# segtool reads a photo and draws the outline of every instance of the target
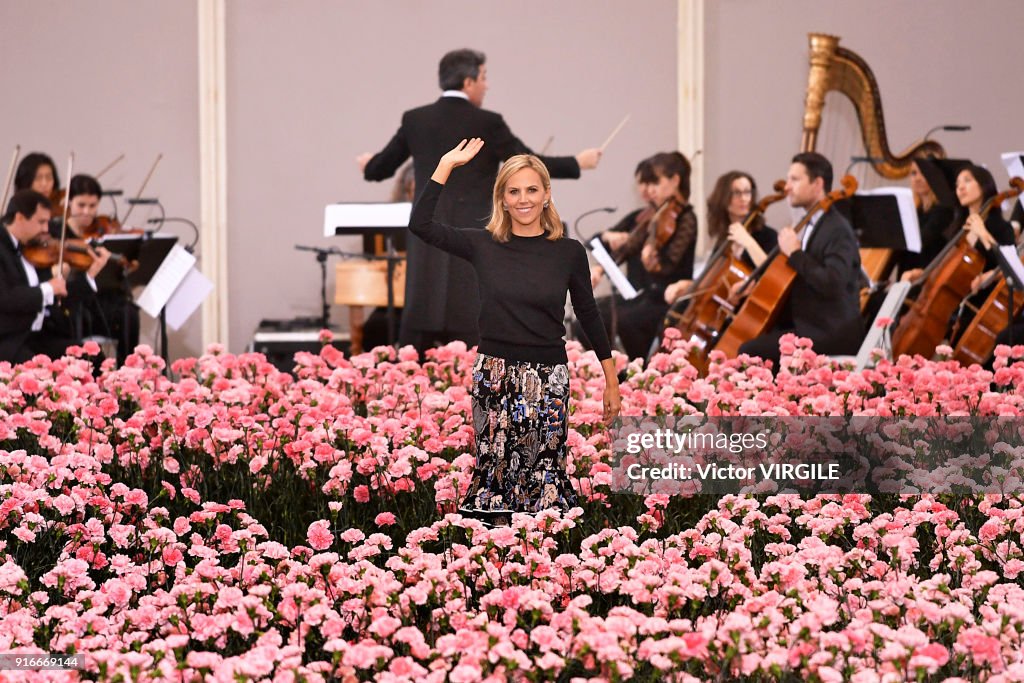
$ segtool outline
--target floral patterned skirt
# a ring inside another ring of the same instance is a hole
[[[551,365],[512,361],[479,353],[473,369],[473,414],[476,439],[476,462],[473,477],[465,499],[460,507],[462,514],[495,523],[509,523],[512,512],[537,512],[550,508],[568,509],[576,505],[577,500],[566,472],[567,405],[569,392],[569,372],[566,364]]]

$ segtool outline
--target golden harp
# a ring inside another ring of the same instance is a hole
[[[871,163],[876,172],[883,177],[891,179],[903,178],[909,174],[912,161],[915,157],[928,156],[945,157],[944,148],[937,142],[929,140],[918,141],[897,155],[891,152],[887,139],[879,91],[873,72],[859,55],[839,45],[840,37],[825,34],[813,33],[808,35],[810,45],[808,83],[805,104],[801,151],[815,151],[827,91],[841,92],[852,102],[856,111],[866,155],[873,159]],[[887,277],[892,260],[891,249],[860,249],[865,270],[874,282]],[[862,310],[866,301],[866,296],[862,296]]]

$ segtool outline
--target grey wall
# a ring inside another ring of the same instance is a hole
[[[95,173],[123,152],[127,158],[101,179],[104,188],[121,188],[134,196],[158,153],[164,155],[144,194],[160,198],[169,215],[199,218],[196,11],[195,3],[152,0],[104,0],[99,3],[72,3],[56,0],[11,0],[0,4],[0,25],[5,29],[0,45],[0,90],[4,95],[0,124],[0,167],[5,177],[14,146],[20,143],[23,154],[41,150],[54,158],[64,184],[69,151],[76,153],[75,172]],[[197,312],[181,331],[171,336],[170,356],[195,355],[201,351],[200,317]],[[143,313],[142,343],[154,344],[156,327]],[[145,219],[158,213],[141,205],[131,216],[131,223],[145,226]],[[191,238],[191,231],[168,225],[163,230]],[[104,200],[100,210],[110,212],[109,200]]]
[[[230,320],[231,348],[242,347],[261,319],[319,314],[319,274],[314,255],[293,250],[295,243],[360,248],[358,238],[322,238],[323,207],[330,202],[388,199],[393,183],[365,183],[353,160],[360,152],[378,152],[396,131],[402,111],[433,101],[438,96],[437,63],[446,50],[470,46],[487,52],[490,89],[484,107],[501,112],[519,137],[536,150],[554,135],[549,154],[570,154],[601,143],[627,112],[633,118],[608,149],[601,166],[578,181],[556,181],[554,191],[559,210],[571,222],[581,211],[600,206],[619,206],[621,215],[635,205],[631,171],[640,157],[662,149],[673,149],[676,141],[676,4],[671,0],[649,0],[640,13],[615,0],[573,0],[504,4],[449,0],[427,3],[405,0],[370,3],[345,3],[317,0],[284,3],[271,0],[228,3],[228,143],[231,307]],[[589,232],[610,224],[604,217],[581,225]],[[332,321],[348,323],[345,308],[332,307]],[[329,274],[329,296],[333,299],[333,259]]]
[[[799,148],[808,69],[807,32],[822,32],[841,36],[841,44],[865,58],[877,77],[891,149],[899,151],[921,137],[932,125],[969,123],[974,129],[966,133],[938,133],[949,154],[971,158],[990,167],[1001,185],[1008,179],[999,161],[999,153],[1024,148],[1024,133],[1020,125],[1024,99],[1020,86],[1019,65],[1024,63],[1024,44],[1019,37],[1024,21],[1024,4],[1015,0],[989,0],[968,4],[952,0],[863,0],[853,3],[788,0],[781,2],[716,0],[706,3],[706,136],[708,191],[716,176],[734,167],[752,171],[762,190],[784,175],[790,158]],[[846,167],[850,155],[862,153],[852,108],[843,97],[833,93],[827,100],[817,150],[831,156],[838,175]],[[867,186],[885,184],[862,164],[855,173]],[[777,206],[768,216],[773,225],[784,224],[789,215]]]

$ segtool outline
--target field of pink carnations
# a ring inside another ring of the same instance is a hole
[[[476,353],[453,343],[420,364],[412,350],[381,349],[349,359],[327,344],[320,354],[297,354],[294,373],[281,373],[258,354],[231,355],[213,346],[202,358],[177,361],[167,379],[161,359],[142,346],[120,370],[108,365],[95,379],[84,348],[60,360],[0,365],[0,652],[77,654],[82,671],[0,672],[17,680],[226,681],[732,680],[849,681],[1024,680],[1024,497],[987,495],[629,495],[611,489],[609,430],[601,422],[603,375],[594,355],[570,344],[572,406],[569,468],[582,507],[515,518],[512,526],[491,529],[455,513],[474,464],[469,372]],[[789,338],[778,374],[749,359],[715,362],[708,377],[698,378],[681,344],[644,367],[621,356],[623,415],[742,415],[1018,416],[1024,403],[1024,347],[1000,348],[995,373],[946,361],[903,358],[856,374],[812,353],[805,341]]]

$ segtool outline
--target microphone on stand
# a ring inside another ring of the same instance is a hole
[[[581,220],[586,217],[593,214],[602,212],[609,213],[614,213],[617,209],[617,207],[603,207],[590,210],[580,214],[574,222],[573,227],[573,231],[579,241],[585,245],[589,242],[585,239],[584,239],[579,230],[578,226]]]
[[[123,190],[119,189],[111,189],[102,191],[101,196],[108,197],[114,197],[123,195]]]
[[[885,161],[885,159],[879,157],[865,156],[851,156],[851,162],[843,173],[844,176],[849,174],[852,168],[861,163],[881,163]]]
[[[932,134],[940,130],[954,132],[961,132],[968,131],[973,128],[969,125],[940,125],[935,127],[934,127],[927,132],[923,138],[923,141],[927,141]]]
[[[199,232],[195,223],[187,219],[179,217],[159,217],[157,218],[151,218],[147,220],[147,223],[152,224],[159,224],[161,225],[166,222],[183,223],[189,225],[192,229],[195,236],[192,242],[185,248],[191,254],[194,250],[194,246],[198,243],[199,237]]]
[[[154,205],[159,203],[159,200],[156,198],[130,198],[126,200],[128,204],[133,205]]]

